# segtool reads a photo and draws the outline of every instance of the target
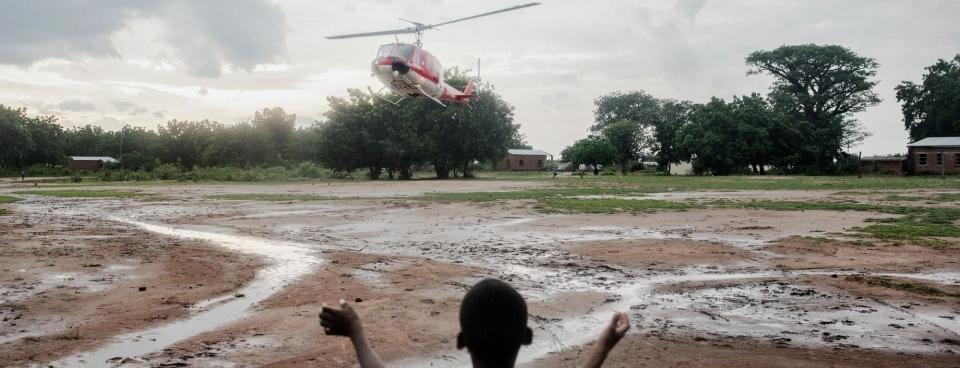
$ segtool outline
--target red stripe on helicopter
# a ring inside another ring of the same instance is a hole
[[[436,74],[433,73],[430,69],[426,68],[422,68],[409,62],[403,60],[399,60],[404,62],[410,69],[412,71],[423,77],[428,79],[434,83],[439,83],[439,80]],[[378,65],[392,65],[393,62],[398,60],[396,59],[382,59],[377,62]]]

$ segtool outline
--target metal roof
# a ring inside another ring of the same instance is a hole
[[[870,156],[866,157],[862,157],[861,160],[864,161],[901,161],[905,160],[905,157],[901,156]]]
[[[907,145],[909,147],[960,147],[960,137],[928,137],[921,140]]]
[[[542,155],[547,156],[552,155],[549,153],[541,150],[525,149],[510,149],[509,148],[508,153],[512,155]]]
[[[98,161],[109,162],[120,162],[112,157],[106,156],[70,156],[70,159],[76,161]]]

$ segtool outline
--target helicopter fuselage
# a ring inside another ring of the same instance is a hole
[[[397,94],[404,96],[425,96],[437,101],[469,104],[472,96],[473,82],[471,81],[463,92],[443,82],[442,77],[443,69],[437,58],[422,48],[414,44],[394,43],[381,46],[377,55],[372,64],[372,72],[388,89]]]

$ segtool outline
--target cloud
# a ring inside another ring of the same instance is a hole
[[[164,26],[160,40],[173,51],[174,57],[191,75],[205,77],[219,77],[224,67],[251,72],[256,65],[278,61],[286,56],[286,17],[279,7],[265,0],[212,0],[206,1],[174,0],[157,2],[125,0],[82,0],[68,1],[46,0],[4,2],[0,18],[0,63],[28,66],[38,61],[54,58],[71,60],[89,57],[121,57],[111,37],[140,19],[158,19]]]
[[[165,115],[165,111],[161,110],[157,111],[154,111],[153,114],[155,117],[163,119]]]
[[[132,115],[137,115],[148,112],[149,110],[143,107],[128,101],[111,101],[111,103],[118,111],[123,112],[128,112]]]
[[[79,112],[92,111],[96,109],[96,106],[92,103],[79,100],[69,100],[57,104],[55,107],[61,110],[66,111]]]
[[[210,77],[218,77],[221,73],[222,62],[226,62],[236,69],[250,71],[259,64],[277,61],[286,54],[285,36],[287,31],[285,15],[278,6],[262,0],[230,0],[202,1],[182,0],[171,2],[160,11],[164,18],[178,21],[168,23],[168,33],[165,38],[170,45],[174,45],[175,52],[181,62],[185,63],[190,73],[197,76]]]
[[[696,22],[696,16],[703,8],[706,3],[706,0],[679,0],[674,7],[674,11],[682,18],[688,22],[692,27]]]
[[[119,56],[110,37],[116,31],[122,28],[127,18],[131,16],[131,7],[121,2],[110,6],[107,1],[78,1],[37,0],[33,1],[8,1],[3,3],[3,10],[0,15],[0,62],[25,66],[39,60],[50,58],[70,59],[89,56],[98,57],[115,57]]]

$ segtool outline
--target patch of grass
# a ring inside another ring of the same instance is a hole
[[[335,197],[304,194],[282,194],[260,193],[245,193],[243,194],[227,194],[210,196],[207,198],[226,200],[238,200],[261,201],[316,201],[338,199]]]
[[[9,214],[9,212],[5,209],[0,209],[0,216],[3,216]]]
[[[845,277],[845,280],[874,286],[878,286],[888,288],[914,293],[933,296],[937,296],[960,297],[960,293],[954,293],[945,291],[937,288],[922,284],[911,282],[896,281],[886,277],[866,277],[857,275]]]
[[[14,192],[15,194],[38,195],[50,196],[68,198],[130,198],[146,196],[150,194],[131,191],[96,190],[77,190],[42,190],[22,191]]]
[[[960,201],[960,193],[943,193],[935,196],[916,196],[894,195],[887,196],[884,200],[891,201],[927,201],[928,203],[953,202]]]
[[[724,208],[738,208],[759,209],[785,211],[812,210],[843,211],[880,211],[884,206],[851,202],[815,201],[782,201],[760,200],[742,201],[718,200],[709,202],[712,206]]]
[[[694,190],[819,190],[842,191],[884,191],[910,189],[927,189],[960,188],[960,178],[953,177],[943,180],[938,177],[917,176],[903,177],[866,177],[862,178],[837,176],[657,176],[653,175],[597,176],[588,175],[583,178],[567,178],[555,181],[571,185],[582,185],[595,186],[599,184],[625,186],[642,188],[646,191],[659,192],[671,190],[687,191]],[[495,173],[498,179],[502,178],[499,173]],[[551,179],[537,179],[545,181],[554,181]]]
[[[684,210],[692,208],[701,208],[702,206],[691,203],[664,200],[642,199],[591,199],[587,200],[570,198],[547,198],[539,201],[540,209],[564,212],[591,213],[643,212],[651,212],[659,210]]]
[[[21,198],[12,196],[0,195],[0,204],[11,203],[13,203],[22,200]]]
[[[629,195],[640,196],[647,192],[641,189],[610,186],[591,187],[571,186],[565,186],[556,188],[543,188],[514,191],[480,192],[446,193],[433,193],[425,195],[420,199],[447,201],[462,201],[483,202],[501,200],[539,200],[551,198],[559,198],[583,196],[596,196],[613,195],[620,196]]]
[[[711,203],[719,207],[750,208],[773,210],[817,210],[840,211],[870,211],[891,214],[901,216],[896,218],[880,219],[867,219],[872,224],[851,230],[885,241],[901,241],[938,248],[949,248],[955,243],[937,238],[960,238],[960,229],[955,222],[960,219],[960,209],[952,208],[894,206],[858,203],[814,201],[803,202],[797,201],[747,201],[743,202],[725,201],[717,201]]]

